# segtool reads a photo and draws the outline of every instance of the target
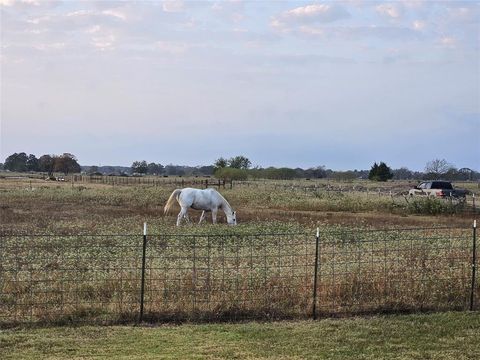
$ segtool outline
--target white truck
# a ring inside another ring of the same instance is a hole
[[[454,189],[451,183],[447,181],[433,180],[435,181],[426,181],[421,183],[414,188],[409,190],[409,196],[425,196],[446,197],[465,198],[467,194],[467,190],[458,189]]]

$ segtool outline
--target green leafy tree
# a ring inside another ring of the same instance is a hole
[[[27,164],[28,156],[23,152],[19,153],[15,153],[6,158],[5,162],[4,167],[7,170],[19,172],[23,172],[27,171]]]
[[[213,166],[215,170],[222,168],[224,168],[228,166],[228,160],[222,157],[221,157],[215,161]]]
[[[380,162],[380,165],[375,162],[372,167],[370,171],[368,176],[369,180],[378,181],[386,181],[392,178],[393,174],[391,170],[384,162]]]
[[[146,174],[148,170],[148,166],[147,162],[143,160],[144,161],[134,161],[132,164],[131,169],[132,173],[145,174]]]
[[[34,154],[30,154],[27,159],[26,163],[27,171],[39,171],[39,161]]]
[[[81,171],[81,167],[78,163],[77,158],[72,154],[68,153],[64,153],[60,156],[54,157],[54,171],[61,172],[62,172],[66,175],[70,173],[78,173]]]
[[[42,155],[39,159],[39,171],[44,172],[45,172],[50,176],[52,176],[54,171],[55,161],[54,156],[48,155]]]
[[[369,173],[368,178],[370,180],[377,180],[378,169],[378,165],[375,161],[371,168]]]
[[[147,165],[147,173],[150,174],[154,175],[158,175],[162,174],[164,170],[164,166],[159,163],[157,164],[152,162]]]
[[[232,168],[241,169],[249,169],[251,166],[251,161],[247,158],[245,156],[239,155],[241,156],[236,156],[229,159],[228,162],[228,166]]]

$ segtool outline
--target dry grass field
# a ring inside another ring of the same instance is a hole
[[[219,226],[190,224],[175,228],[175,212],[163,217],[163,206],[176,184],[122,184],[58,182],[24,178],[0,178],[0,359],[43,359],[112,357],[121,359],[180,358],[200,358],[223,359],[243,358],[420,359],[476,359],[478,351],[479,311],[381,316],[377,314],[461,310],[468,310],[470,303],[472,214],[455,202],[405,199],[400,193],[409,187],[408,183],[373,184],[368,182],[317,182],[311,190],[311,182],[261,182],[237,184],[220,190],[238,212],[239,226],[229,228],[221,216]],[[131,326],[138,321],[143,221],[148,223],[148,245],[146,254],[144,326]],[[312,316],[316,226],[321,229],[318,263],[316,313],[319,318],[340,317],[318,321],[301,320]],[[474,309],[478,309],[480,286],[477,276]],[[248,319],[262,320],[297,319],[278,322],[243,322]],[[464,184],[474,193],[478,184]],[[101,324],[128,324],[124,326],[97,326]],[[192,219],[197,220],[200,214],[192,211]]]
[[[321,227],[317,310],[320,315],[463,309],[468,308],[471,265],[471,213],[463,211],[465,205],[450,200],[408,199],[390,194],[399,191],[409,184],[390,182],[375,190],[371,182],[339,183],[318,182],[312,191],[311,181],[294,183],[262,182],[241,183],[220,190],[237,211],[240,225],[234,228],[221,224],[189,224],[178,228],[174,227],[176,212],[163,217],[163,206],[176,184],[155,182],[125,185],[60,182],[21,178],[0,179],[0,201],[3,260],[2,305],[4,323],[29,322],[58,323],[91,322],[113,323],[136,321],[140,286],[142,224],[147,221],[150,233],[146,257],[146,318],[152,320],[201,320],[259,318],[303,318],[311,316],[316,227]],[[192,211],[192,219],[197,220],[200,213]],[[387,231],[375,231],[384,227],[392,228]]]
[[[366,181],[350,183],[318,181],[318,191],[304,191],[305,186],[312,186],[313,181],[290,183],[259,181],[253,184],[245,183],[234,185],[233,189],[221,189],[222,193],[237,211],[239,223],[245,225],[270,221],[298,224],[311,228],[324,225],[345,225],[351,227],[402,227],[444,225],[470,225],[473,216],[457,203],[445,201],[407,200],[402,196],[389,196],[389,188],[395,193],[408,190],[411,185],[407,182],[379,184]],[[172,183],[151,185],[119,185],[46,181],[41,179],[17,178],[0,178],[0,208],[1,228],[23,233],[53,232],[90,233],[119,233],[140,231],[141,226],[145,220],[153,227],[171,226],[174,221],[175,211],[167,217],[163,217],[163,206],[172,190],[181,184],[179,179],[177,186]],[[478,191],[477,183],[459,184],[473,191]],[[199,212],[191,211],[192,219],[199,220]],[[328,191],[327,188],[342,189],[347,191]],[[467,205],[471,208],[471,196]]]

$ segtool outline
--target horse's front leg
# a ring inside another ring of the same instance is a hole
[[[203,210],[200,218],[199,223],[199,224],[203,223],[201,222],[204,221],[206,216],[206,212],[204,211]]]
[[[217,209],[212,209],[212,223],[215,224],[217,223]]]

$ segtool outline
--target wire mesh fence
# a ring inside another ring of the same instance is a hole
[[[147,316],[158,318],[164,317],[194,319],[226,319],[288,317],[300,317],[306,315],[311,301],[312,277],[314,265],[312,234],[264,234],[259,235],[225,236],[187,236],[181,237],[169,235],[149,237],[150,246],[147,252],[146,311]]]
[[[0,321],[8,323],[39,322],[80,322],[84,321],[101,322],[131,320],[133,315],[138,309],[141,267],[141,237],[112,235],[106,236],[50,236],[46,235],[26,236],[14,236],[9,235],[0,237]]]
[[[430,229],[375,230],[365,231],[340,230],[321,233],[319,253],[318,306],[320,313],[329,314],[412,311],[419,310],[459,310],[469,308],[472,268],[472,247],[473,241],[471,229]],[[480,287],[476,286],[474,291],[478,298]]]
[[[317,258],[315,233],[212,235],[147,235],[144,259],[142,235],[79,236],[23,236],[2,234],[0,240],[0,324],[33,323],[117,323],[138,321],[141,313],[143,321],[199,321],[290,318],[304,318],[312,316],[314,300],[318,316],[426,310],[456,310],[469,309],[473,297],[473,309],[479,309],[476,301],[480,294],[479,282],[472,279],[473,239],[472,228],[427,228],[419,229],[375,230],[325,229],[319,233]]]

